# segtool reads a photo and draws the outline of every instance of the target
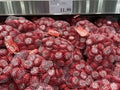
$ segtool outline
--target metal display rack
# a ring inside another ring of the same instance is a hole
[[[56,15],[62,15],[66,13],[51,13],[50,14],[49,5],[50,0],[0,0],[0,15],[54,15],[58,14]],[[72,14],[119,14],[120,12],[120,0],[73,0],[72,3],[72,9],[71,13],[67,13],[67,14],[71,15]]]

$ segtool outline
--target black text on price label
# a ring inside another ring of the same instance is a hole
[[[72,10],[72,8],[60,8],[60,12],[71,12]]]

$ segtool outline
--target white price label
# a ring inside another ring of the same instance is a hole
[[[52,13],[59,13],[68,14],[72,13],[72,5],[73,1],[72,3],[73,0],[49,0],[49,12]]]

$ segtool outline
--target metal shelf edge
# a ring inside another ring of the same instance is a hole
[[[63,13],[50,13],[49,8],[49,0],[0,0],[0,15],[66,15]],[[73,5],[72,9],[73,7],[72,13],[67,13],[68,15],[79,14],[120,14],[120,0],[73,0]]]

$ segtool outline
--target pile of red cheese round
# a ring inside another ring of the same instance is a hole
[[[118,23],[104,19],[99,19],[94,22],[90,22],[89,20],[79,18],[79,20],[73,24],[69,22],[61,20],[55,20],[49,17],[42,17],[32,21],[28,20],[22,17],[9,16],[4,23],[0,25],[0,90],[120,90],[120,27]]]

